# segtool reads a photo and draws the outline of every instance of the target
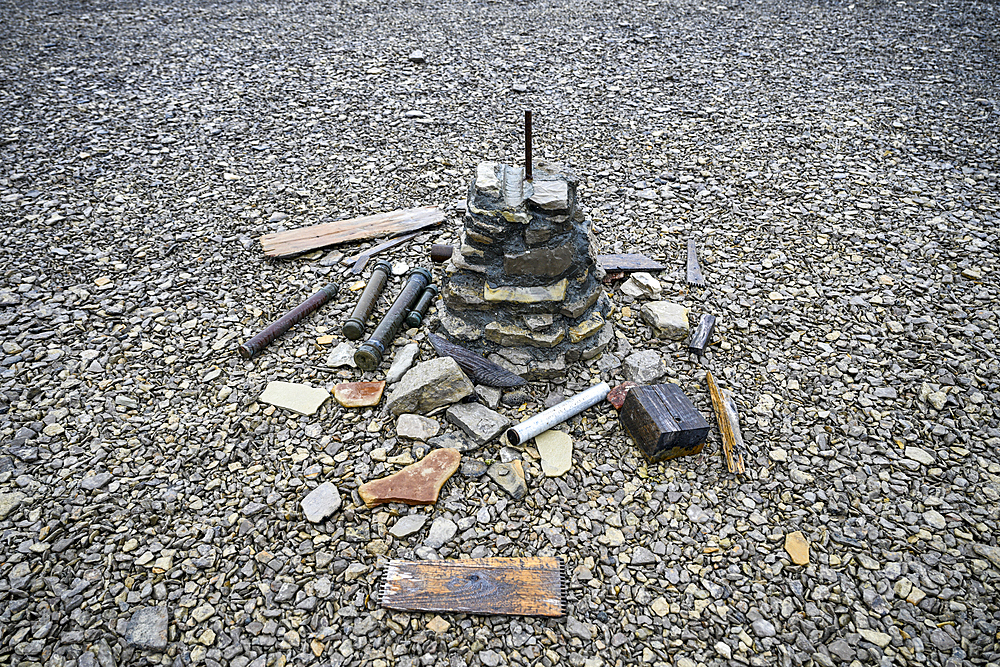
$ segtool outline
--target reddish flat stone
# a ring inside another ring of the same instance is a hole
[[[383,380],[376,382],[364,382],[342,383],[334,386],[334,397],[343,407],[368,407],[377,405],[381,400],[386,384]]]
[[[607,399],[614,407],[616,410],[620,410],[625,400],[627,394],[630,389],[639,386],[635,382],[627,381],[613,388],[608,394]]]
[[[461,460],[461,455],[458,450],[445,448],[434,450],[421,460],[388,477],[363,484],[357,491],[368,508],[389,502],[401,502],[412,505],[435,503],[443,485],[458,468]]]

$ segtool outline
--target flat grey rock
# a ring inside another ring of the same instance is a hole
[[[438,421],[434,419],[412,414],[400,414],[397,420],[396,427],[397,437],[425,442],[436,436],[440,430],[440,425]]]
[[[0,520],[4,520],[11,514],[18,509],[27,498],[26,494],[19,492],[11,492],[9,493],[0,493]]]
[[[387,384],[392,384],[399,381],[403,376],[413,365],[419,353],[419,345],[416,343],[409,343],[396,351],[386,375],[386,380]]]
[[[438,517],[433,521],[429,530],[428,535],[423,544],[427,547],[433,549],[438,549],[451,540],[457,534],[457,525],[449,519],[442,517]]]
[[[340,508],[342,501],[338,488],[332,482],[324,482],[310,492],[301,502],[301,506],[306,519],[313,523],[318,523],[326,519]]]
[[[439,407],[455,403],[474,392],[474,387],[462,371],[455,360],[450,357],[443,357],[420,363],[406,373],[396,385],[386,402],[386,409],[395,416],[404,413],[425,413]]]
[[[96,490],[104,487],[111,481],[113,477],[111,473],[103,472],[83,478],[80,484],[81,488],[88,491]]]
[[[451,406],[446,413],[448,421],[457,426],[479,445],[483,445],[497,437],[509,426],[510,422],[506,417],[478,403],[465,403]]]
[[[326,365],[332,368],[344,367],[353,368],[357,367],[354,360],[355,348],[351,343],[346,342],[342,342],[332,349],[326,360]]]
[[[427,515],[421,514],[409,514],[399,518],[389,531],[390,534],[398,538],[403,538],[411,535],[417,532],[423,527],[427,520]]]
[[[668,368],[660,353],[654,350],[644,350],[634,353],[625,358],[622,367],[625,378],[638,384],[654,384],[667,374]]]
[[[126,627],[125,636],[126,642],[140,649],[161,651],[166,648],[168,640],[168,628],[169,624],[168,611],[165,606],[142,607],[133,613]]]

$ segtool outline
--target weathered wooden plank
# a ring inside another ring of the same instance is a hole
[[[736,414],[735,405],[729,406],[719,389],[711,372],[708,370],[706,377],[707,382],[722,439],[722,446],[729,473],[745,473],[745,466],[742,452],[744,447],[737,420],[734,428],[733,422]]]
[[[661,271],[666,269],[667,267],[644,255],[637,253],[631,254],[613,254],[597,255],[597,261],[598,265],[607,272]]]
[[[703,314],[697,326],[691,334],[689,344],[689,351],[701,355],[705,355],[705,350],[711,339],[716,321],[716,317],[709,314]]]
[[[285,257],[316,249],[347,242],[416,231],[442,222],[447,215],[439,207],[429,206],[417,208],[401,210],[316,225],[262,236],[260,240],[266,257]]]
[[[558,617],[566,614],[566,586],[565,567],[561,558],[546,557],[490,558],[434,561],[391,561],[384,571],[381,605],[386,608],[407,611],[442,612]]]
[[[704,287],[705,282],[701,272],[697,257],[696,241],[692,240],[687,241],[687,283]]]

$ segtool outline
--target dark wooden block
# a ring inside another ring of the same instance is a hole
[[[635,442],[646,459],[652,463],[699,453],[707,440],[709,425],[680,388],[675,383],[635,387],[629,391],[619,414],[620,422],[625,430]]]
[[[689,344],[689,350],[700,355],[704,355],[713,333],[716,320],[715,316],[708,314],[703,314],[697,327],[691,334]]]

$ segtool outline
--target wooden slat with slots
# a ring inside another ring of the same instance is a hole
[[[598,265],[607,272],[662,271],[668,267],[642,254],[634,253],[630,254],[613,254],[597,255],[597,261]]]
[[[348,242],[416,231],[442,222],[446,216],[444,211],[434,205],[385,213],[326,223],[262,236],[260,240],[266,257],[285,257],[320,248]]]
[[[560,558],[548,557],[493,558],[429,561],[391,561],[384,570],[381,605],[386,608],[406,611],[439,612],[557,617],[566,614],[565,566]]]

